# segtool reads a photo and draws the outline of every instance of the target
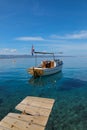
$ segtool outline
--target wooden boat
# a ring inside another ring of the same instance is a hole
[[[36,53],[43,54],[53,54],[53,60],[48,60],[42,61],[40,65],[35,67],[32,67],[28,69],[28,73],[34,76],[35,77],[44,76],[49,75],[60,72],[61,70],[62,72],[62,69],[63,61],[62,61],[59,59],[55,59],[54,57],[54,53],[50,53],[40,52],[34,52],[34,53],[38,54]]]

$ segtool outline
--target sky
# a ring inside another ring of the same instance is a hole
[[[87,0],[0,0],[0,54],[31,54],[31,48],[33,44],[35,51],[39,51],[52,52],[56,53],[63,52],[63,55],[87,55]]]

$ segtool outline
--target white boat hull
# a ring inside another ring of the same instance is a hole
[[[46,69],[44,69],[44,72],[42,76],[44,76],[54,74],[59,72],[62,71],[62,65],[60,65],[60,66],[52,68]]]
[[[42,68],[34,67],[29,69],[28,72],[35,77],[41,76],[45,76],[54,74],[59,72],[62,71],[62,65],[59,65],[59,66],[51,68]]]

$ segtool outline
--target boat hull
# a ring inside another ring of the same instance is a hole
[[[46,69],[45,68],[44,72],[42,76],[54,74],[59,72],[62,71],[62,65],[60,65],[60,66],[52,68]]]
[[[29,69],[28,68],[28,73],[29,73],[35,77],[44,76],[51,75],[59,72],[62,71],[62,65],[59,65],[59,66],[51,68],[43,68],[33,67]]]

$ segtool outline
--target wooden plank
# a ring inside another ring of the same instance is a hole
[[[27,103],[25,102],[20,104],[28,105],[26,106],[38,107],[48,109],[52,109],[53,104],[49,104],[41,102],[33,101],[28,101]]]
[[[7,130],[40,130],[44,130],[46,128],[44,127],[39,125],[33,124],[33,123],[28,121],[28,122],[17,119],[12,117],[6,116],[0,123],[0,129],[2,130],[6,130],[5,128],[7,128]],[[3,129],[1,129],[1,128],[2,128]]]
[[[29,100],[34,101],[39,101],[37,102],[41,101],[39,102],[52,103],[53,104],[54,103],[54,99],[44,98],[41,97],[37,97],[27,96],[22,102],[26,100],[27,101],[31,101]]]
[[[0,122],[0,130],[44,130],[46,125],[46,124],[48,120],[49,114],[50,114],[52,107],[54,103],[54,99],[48,99],[48,98],[30,97],[29,96],[25,98],[24,100],[16,106],[16,109],[21,111],[25,113],[27,113],[27,115],[26,114],[15,114],[15,113],[10,113]],[[31,115],[28,115],[28,114],[31,114]],[[33,116],[30,116],[33,115]]]
[[[21,102],[21,103],[28,106],[38,107],[43,108],[52,109],[53,103],[49,103],[45,102],[47,103],[40,101],[39,102],[34,100],[35,101],[29,100],[26,101],[26,99]]]
[[[33,122],[31,123],[35,124],[43,126],[46,126],[47,120],[48,122],[48,117],[42,116],[33,116],[22,114],[10,113],[9,112],[8,117],[15,118],[15,119],[24,121],[29,122]]]
[[[54,102],[54,99],[41,98],[37,97],[30,97],[32,96],[28,97],[30,96],[27,97],[20,103],[16,106],[16,109],[21,111],[32,115],[36,115],[49,116],[50,113]]]
[[[5,127],[1,126],[0,126],[0,130],[11,130]]]
[[[21,103],[17,106],[16,105],[16,109],[22,111],[24,113],[31,114],[31,115],[44,116],[49,116],[49,115],[51,111],[50,109],[46,109],[37,107],[28,106]]]

